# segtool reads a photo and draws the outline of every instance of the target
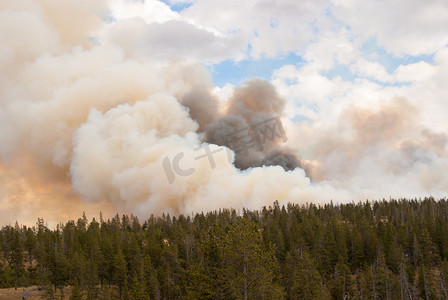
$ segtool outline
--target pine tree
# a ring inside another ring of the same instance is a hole
[[[114,271],[113,275],[114,277],[114,283],[118,286],[120,294],[122,298],[123,299],[127,299],[127,265],[123,254],[120,248],[117,253],[114,257],[114,263],[113,261]]]
[[[69,299],[72,300],[82,300],[83,298],[83,296],[79,285],[78,280],[75,280],[75,282],[72,288],[71,295]]]
[[[235,224],[232,225],[224,241],[223,249],[225,262],[224,273],[233,297],[243,299],[279,299],[283,298],[283,290],[276,280],[276,274],[278,270],[278,263],[275,257],[275,248],[270,245],[268,249],[264,249],[260,234],[252,221],[246,218],[238,218]]]
[[[157,275],[151,263],[150,255],[146,255],[143,260],[143,288],[146,293],[153,299],[158,300],[160,300],[160,288],[159,283],[157,279]]]
[[[351,287],[352,286],[351,281],[350,270],[347,264],[344,259],[340,256],[334,270],[332,286],[331,290],[331,294],[334,299],[349,299],[352,294]]]
[[[23,274],[24,270],[24,260],[23,253],[24,249],[23,242],[21,235],[20,229],[17,222],[14,230],[13,228],[13,235],[10,248],[11,250],[9,262],[12,267],[14,271],[14,286],[16,291],[20,283],[20,280]]]
[[[53,288],[51,287],[53,286],[47,286],[43,295],[43,299],[48,300],[56,300],[55,292]]]
[[[134,278],[133,282],[129,290],[129,300],[148,300],[150,299],[149,294],[145,291],[140,283],[137,279],[138,278]]]
[[[291,260],[286,263],[292,263],[293,268],[292,273],[292,277],[293,275],[291,290],[290,299],[330,299],[330,294],[327,288],[323,285],[323,281],[317,269],[313,260],[305,250],[304,252],[300,253],[296,252],[295,259]]]
[[[35,227],[5,226],[0,229],[0,288],[33,284],[50,287],[43,296],[49,299],[60,299],[65,285],[75,283],[84,288],[84,298],[105,300],[149,297],[153,299],[249,299],[296,298],[319,299],[331,297],[338,300],[347,297],[354,299],[448,299],[448,270],[446,240],[448,233],[448,202],[443,199],[437,202],[430,198],[423,200],[378,201],[371,204],[315,205],[288,205],[287,209],[278,205],[257,211],[243,210],[241,218],[235,210],[223,210],[190,216],[160,217],[152,216],[141,226],[134,216],[116,216],[111,220],[88,223],[86,217],[59,225],[54,229],[47,228],[43,219],[39,219]],[[73,286],[73,297],[78,298],[77,287]]]
[[[111,300],[113,299],[112,294],[112,290],[107,285],[103,285],[99,293],[98,298],[100,300]]]
[[[120,299],[123,300],[128,300],[129,298],[128,283],[127,278],[125,278],[124,282],[120,288]]]
[[[223,239],[225,234],[219,226],[215,224],[209,230],[207,238],[201,243],[202,263],[198,265],[194,265],[190,267],[190,275],[191,279],[190,288],[190,297],[194,298],[211,299],[224,299],[228,292],[227,287],[227,283],[224,279],[224,271],[223,267],[224,263],[223,258]]]

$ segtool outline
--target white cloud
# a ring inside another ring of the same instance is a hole
[[[160,30],[168,30],[171,36],[166,36],[162,43],[158,41],[150,41],[156,45],[151,53],[165,51],[168,57],[174,56],[173,49],[179,49],[177,55],[183,57],[191,55],[196,61],[221,61],[226,59],[239,60],[247,56],[254,59],[265,57],[274,58],[292,52],[302,54],[309,61],[313,61],[316,67],[329,70],[335,64],[349,64],[356,58],[362,42],[374,37],[383,48],[396,55],[415,55],[435,52],[448,43],[448,36],[444,28],[448,28],[448,2],[434,0],[427,2],[398,0],[391,2],[374,2],[362,3],[357,1],[323,0],[309,2],[286,0],[279,1],[261,0],[238,1],[232,0],[221,2],[204,0],[188,1],[172,1],[172,4],[190,2],[190,6],[180,12],[172,11],[169,5],[157,0],[138,1],[122,0],[112,0],[111,12],[113,17],[120,22],[139,17],[148,25],[176,20],[181,34],[174,35],[167,27]],[[382,71],[370,64],[356,66],[358,72],[378,77]],[[192,27],[187,29],[186,23],[197,28],[198,32],[214,33],[214,38],[204,38],[192,33]],[[131,33],[126,42],[134,43],[131,39],[139,41],[146,38]],[[136,31],[141,31],[137,23]],[[163,43],[161,49],[156,47]],[[146,45],[151,38],[146,39]],[[193,43],[197,45],[195,51]]]
[[[231,0],[219,3],[205,0],[198,0],[190,7],[182,12],[183,16],[196,25],[214,30],[224,35],[235,32],[241,32],[248,37],[251,44],[250,55],[256,59],[263,56],[274,57],[291,52],[300,52],[313,38],[315,27],[314,22],[323,15],[327,2],[322,0],[309,2],[284,0],[280,1],[243,1]]]
[[[384,66],[379,63],[375,62],[371,62],[364,59],[360,59],[350,66],[351,71],[360,75],[363,76],[374,79],[381,82],[388,82],[392,80],[392,76],[387,72]]]
[[[416,63],[405,65],[400,65],[394,72],[394,77],[396,81],[409,82],[422,81],[431,77],[435,74],[437,67],[425,62],[421,61]]]
[[[350,33],[344,27],[336,30],[325,31],[317,35],[316,41],[309,45],[304,52],[304,58],[313,65],[313,67],[319,70],[329,70],[338,64],[349,64],[359,58],[359,51],[353,41],[350,40]]]
[[[397,55],[406,55],[404,54],[417,55],[427,53],[432,53],[444,46],[448,44],[448,37],[446,29],[448,26],[448,2],[435,0],[423,1],[410,1],[406,0],[386,1],[355,1],[333,0],[334,5],[333,12],[336,17],[343,22],[349,25],[355,34],[360,35],[366,38],[372,37],[376,37],[379,43],[388,51]]]
[[[117,20],[124,20],[136,17],[142,18],[145,22],[149,24],[154,22],[161,23],[171,20],[180,20],[181,18],[177,12],[173,12],[168,5],[160,1],[154,0],[145,1],[113,0],[110,8],[113,18]]]
[[[413,82],[420,82],[431,77],[435,74],[437,68],[429,63],[422,61],[405,65],[401,65],[396,68],[392,74],[389,74],[384,66],[377,62],[373,62],[363,59],[359,59],[350,66],[351,71],[355,74],[384,83],[398,83],[402,82],[406,83]]]
[[[232,95],[234,91],[235,86],[234,86],[231,84],[225,84],[222,88],[217,86],[213,88],[213,94],[217,96],[219,101],[222,102],[224,102],[228,100]]]
[[[231,35],[227,37],[218,37],[213,33],[196,27],[184,21],[173,20],[162,23],[153,23],[149,24],[145,23],[143,19],[137,17],[113,23],[108,26],[103,35],[103,40],[118,45],[123,48],[128,56],[135,58],[155,60],[178,60],[186,62],[206,62],[211,61],[215,62],[224,60],[230,57],[237,59],[243,56],[240,50],[246,47],[244,38],[238,34]]]

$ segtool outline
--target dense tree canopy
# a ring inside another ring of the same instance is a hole
[[[152,216],[142,223],[134,216],[118,216],[106,221],[102,219],[88,221],[85,215],[76,221],[69,221],[52,229],[47,227],[43,219],[39,219],[34,227],[5,225],[0,232],[0,288],[38,285],[44,288],[46,299],[54,299],[64,286],[73,285],[71,299],[321,299],[448,299],[448,203],[445,199],[437,200],[429,198],[422,200],[397,200],[317,206],[313,204],[280,206],[277,202],[258,211],[244,210],[240,212],[225,209],[191,216]]]

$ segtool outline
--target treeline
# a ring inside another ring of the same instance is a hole
[[[134,216],[116,216],[110,220],[93,220],[89,222],[85,216],[50,229],[40,218],[35,226],[4,226],[0,233],[0,288],[35,285],[47,287],[46,298],[55,300],[63,286],[73,285],[71,299],[338,299],[448,299],[448,203],[446,199],[437,200],[429,198],[422,200],[397,200],[317,206],[313,204],[281,206],[277,203],[259,211],[244,210],[240,213],[227,209],[190,216],[152,216],[142,223]]]

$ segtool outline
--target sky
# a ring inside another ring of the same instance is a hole
[[[0,224],[21,223],[34,224],[38,217],[46,218],[50,224],[81,216],[83,211],[91,216],[133,213],[143,219],[151,214],[200,212],[226,207],[258,209],[277,200],[281,203],[318,203],[425,197],[445,198],[448,192],[448,84],[448,0],[406,0],[372,1],[342,0],[251,0],[245,1],[179,0],[0,0]],[[248,127],[267,116],[279,116],[288,141],[255,153],[249,167],[238,167],[242,160],[231,146],[207,136],[217,125],[236,126],[235,115]],[[178,176],[170,184],[166,167],[178,153],[184,153],[183,164],[196,171],[187,176]],[[230,150],[220,152],[214,169],[208,162],[195,159],[195,149],[209,145],[216,150],[226,145]],[[272,156],[274,151],[296,159],[298,168],[284,169]]]

